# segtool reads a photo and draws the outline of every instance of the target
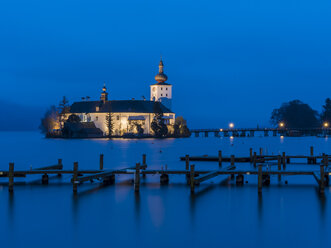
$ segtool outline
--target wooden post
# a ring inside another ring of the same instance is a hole
[[[139,192],[140,182],[140,163],[137,163],[136,166],[135,176],[134,183],[134,190],[135,192]]]
[[[11,194],[13,192],[14,180],[14,163],[9,163],[9,175],[8,173],[9,180],[8,189]]]
[[[62,168],[63,168],[62,159],[58,159],[58,165]]]
[[[194,185],[195,187],[194,182],[194,173],[195,175],[194,171],[194,167],[196,167],[192,164],[190,167],[190,181],[191,193],[194,193]]]
[[[232,167],[235,163],[235,156],[233,155],[232,154],[230,159],[231,163],[231,165]]]
[[[258,193],[261,194],[262,192],[262,164],[259,164],[258,169]]]
[[[222,151],[220,151],[222,150],[218,151],[218,157],[219,167],[223,166],[222,165]]]
[[[256,167],[257,160],[257,156],[255,151],[254,153],[253,162],[254,163],[254,167]]]
[[[286,156],[285,152],[283,152],[282,157],[283,166],[283,170],[287,169],[286,168]]]
[[[58,164],[61,169],[63,169],[62,159],[58,159]],[[63,175],[60,173],[58,173],[57,176],[60,177]]]
[[[49,178],[47,174],[44,174],[42,177],[42,184],[48,184],[48,182]]]
[[[252,164],[253,160],[253,150],[254,149],[250,148],[250,161]]]
[[[72,177],[73,185],[73,192],[76,193],[77,193],[77,189],[78,183],[77,185],[78,170],[78,162],[74,162],[73,171],[73,179]]]
[[[263,154],[263,148],[260,148],[260,156],[264,155]]]
[[[323,194],[324,192],[325,184],[324,182],[325,178],[324,167],[326,164],[326,157],[324,153],[323,154],[323,164],[320,165],[320,193]]]
[[[189,155],[187,155],[185,156],[186,170],[189,170]]]
[[[146,154],[143,154],[142,157],[142,164],[143,166],[147,166],[146,161]]]
[[[281,156],[279,155],[277,156],[278,164],[278,171],[281,171]],[[281,181],[281,174],[279,174],[278,177],[278,181]]]
[[[104,154],[100,154],[100,170],[103,170],[104,160]]]
[[[314,147],[312,145],[310,148],[310,156],[313,156],[314,154]]]

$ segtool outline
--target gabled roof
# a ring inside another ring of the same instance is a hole
[[[104,104],[102,101],[88,101],[76,102],[71,105],[70,109],[70,113],[105,113],[112,112],[119,113],[123,112],[136,113],[154,113],[157,108],[161,109],[163,113],[174,113],[170,109],[166,108],[162,103],[153,101],[135,100],[114,100],[110,101],[106,101]],[[97,112],[97,106],[100,109]]]

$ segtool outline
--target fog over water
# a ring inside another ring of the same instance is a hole
[[[88,182],[78,186],[78,194],[74,197],[70,180],[71,176],[51,177],[49,185],[41,185],[40,176],[34,176],[23,179],[14,178],[16,183],[12,195],[8,194],[7,179],[1,178],[0,193],[0,241],[3,247],[70,247],[78,245],[84,247],[111,246],[116,247],[199,247],[203,246],[252,247],[260,246],[279,247],[328,247],[331,243],[328,237],[331,230],[330,200],[331,188],[326,186],[324,198],[319,196],[316,180],[311,176],[286,176],[279,184],[276,177],[271,176],[271,185],[263,187],[262,197],[258,197],[256,176],[244,176],[248,183],[243,186],[236,186],[234,181],[223,181],[221,176],[207,181],[198,186],[192,196],[183,176],[170,176],[170,185],[160,187],[158,174],[143,179],[139,195],[135,194],[131,182],[132,176],[116,176],[116,185],[102,186],[97,180],[93,183]],[[172,169],[184,169],[184,163],[179,161],[179,157],[186,154],[197,155],[216,155],[218,150],[222,150],[224,155],[248,156],[250,146],[256,151],[261,147],[270,154],[277,154],[283,151],[290,155],[309,154],[309,147],[313,144],[316,154],[331,152],[331,143],[329,139],[312,137],[302,138],[259,137],[249,138],[197,138],[153,140],[76,140],[46,139],[36,132],[0,132],[0,170],[8,170],[8,162],[15,162],[15,169],[26,169],[55,164],[58,158],[63,158],[64,169],[71,169],[74,161],[78,161],[81,169],[97,169],[100,152],[105,154],[105,168],[123,168],[131,166],[140,161],[142,153],[147,153],[148,168],[158,169],[166,165]],[[206,163],[196,162],[197,169],[218,169],[217,163]],[[311,165],[288,164],[287,169],[312,169]],[[253,168],[248,164],[240,165],[236,168]],[[272,170],[276,170],[276,166],[270,166]],[[288,186],[283,182],[288,180]],[[318,170],[319,166],[313,167]]]

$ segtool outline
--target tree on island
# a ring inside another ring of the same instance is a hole
[[[312,109],[309,105],[304,103],[299,100],[295,100],[282,104],[280,108],[273,110],[271,116],[271,123],[277,127],[281,122],[285,122],[285,127],[290,128],[313,128],[319,126],[318,116],[318,112]]]
[[[174,127],[174,136],[177,137],[189,137],[191,134],[187,126],[187,122],[186,121],[182,116],[178,116],[177,118],[176,116]]]
[[[165,123],[164,124],[163,112],[161,108],[161,106],[159,102],[154,102],[154,118],[151,124],[151,128],[153,131],[156,137],[165,137],[168,133],[168,129]]]
[[[81,122],[81,121],[80,117],[75,114],[71,114],[66,121],[68,123],[77,123]]]
[[[112,112],[108,112],[108,113],[106,117],[106,123],[105,123],[107,128],[107,132],[108,132],[107,136],[110,137],[112,136],[114,127],[113,119],[113,115]]]
[[[58,115],[58,111],[56,107],[55,106],[51,106],[46,112],[44,116],[41,120],[41,124],[39,127],[42,133],[47,134],[49,134],[54,131],[52,130],[60,129],[60,125]]]
[[[329,98],[328,97],[325,101],[325,105],[322,106],[322,112],[320,116],[321,123],[326,122],[330,123],[331,121],[331,99]]]
[[[60,127],[63,128],[63,125],[66,112],[67,113],[69,113],[69,106],[68,104],[69,102],[65,96],[63,96],[63,97],[59,104],[58,111]]]

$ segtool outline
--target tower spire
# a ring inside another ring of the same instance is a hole
[[[159,73],[155,76],[155,80],[159,82],[159,83],[163,83],[167,80],[167,76],[164,73],[163,69],[164,65],[163,66],[162,56],[160,56],[159,69]]]

